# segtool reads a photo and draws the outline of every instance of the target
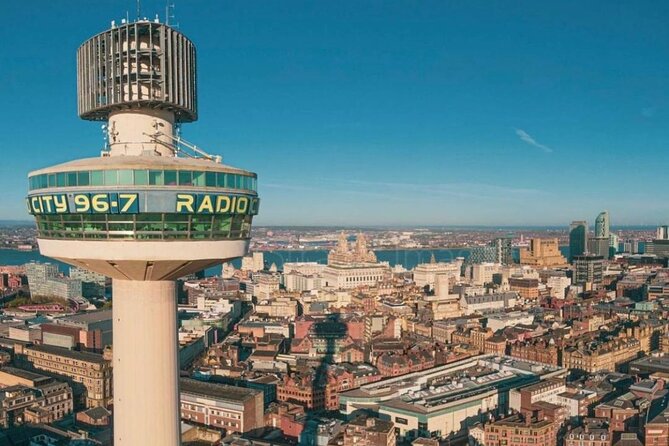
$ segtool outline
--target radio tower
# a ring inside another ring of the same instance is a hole
[[[197,120],[195,45],[183,34],[164,24],[143,19],[133,23],[123,22],[85,41],[77,52],[78,76],[78,112],[81,119],[102,121],[108,145],[99,157],[76,160],[30,173],[27,205],[37,224],[39,248],[42,254],[113,278],[113,405],[115,445],[176,445],[180,444],[179,376],[175,279],[247,254],[252,220],[258,209],[255,174],[221,164],[221,160],[182,140],[176,131],[177,125]]]

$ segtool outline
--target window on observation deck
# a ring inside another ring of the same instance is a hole
[[[90,183],[90,172],[88,171],[81,171],[77,173],[77,186],[88,186]]]
[[[118,184],[121,185],[131,185],[135,184],[133,178],[133,171],[131,170],[119,170],[118,173]]]
[[[190,186],[193,184],[192,181],[192,172],[190,171],[179,171],[178,174],[179,181],[179,185],[183,185]]]
[[[106,170],[108,171],[103,171],[104,175],[104,185],[117,185],[118,183],[118,171],[114,170]]]
[[[195,171],[191,174],[193,174],[192,179],[192,184],[195,186],[204,186],[206,185],[205,180],[205,172]]]
[[[206,172],[205,175],[205,186],[208,187],[216,187],[217,185],[217,181],[216,172]]]
[[[152,185],[162,185],[164,184],[163,171],[159,170],[153,170],[149,171],[149,184]]]
[[[86,214],[36,215],[39,237],[57,239],[117,239],[148,240],[164,239],[177,240],[224,240],[247,239],[250,235],[252,216],[242,215],[195,215],[147,213],[129,215],[107,214]]]
[[[221,172],[177,170],[120,169],[122,170],[107,170],[77,171],[35,175],[29,177],[29,190],[49,188],[99,186],[136,186],[156,185],[234,189],[251,190],[255,191],[257,187],[257,179],[253,176]]]
[[[177,171],[166,170],[168,171],[164,171],[164,184],[167,185],[177,185]]]
[[[134,184],[137,185],[147,185],[149,184],[148,175],[149,175],[147,170],[134,170]]]
[[[103,171],[92,171],[91,174],[91,185],[96,186],[101,186],[105,184],[104,181],[104,176]]]

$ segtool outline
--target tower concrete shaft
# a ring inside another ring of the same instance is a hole
[[[113,279],[113,332],[114,442],[115,446],[154,445],[178,445],[180,441],[178,374],[177,327],[175,281],[134,281]]]

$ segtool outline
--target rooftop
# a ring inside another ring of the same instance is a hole
[[[166,156],[111,156],[109,157],[100,157],[79,159],[42,169],[30,172],[30,176],[46,173],[64,172],[88,169],[99,169],[103,170],[119,168],[126,169],[139,169],[143,168],[158,169],[200,169],[204,171],[217,171],[252,175],[252,173],[247,171],[204,159],[200,159]]]
[[[445,405],[476,397],[491,392],[496,392],[501,388],[517,387],[544,378],[550,378],[564,374],[565,370],[556,367],[552,367],[505,357],[496,357],[492,355],[480,355],[421,371],[364,385],[357,389],[340,394],[343,401],[349,402],[355,406],[367,407],[371,404],[382,404],[389,407],[426,413],[437,410]]]
[[[44,375],[21,369],[12,367],[2,367],[0,371],[17,377],[33,381],[49,381],[52,379]]]
[[[180,389],[181,393],[193,394],[207,398],[212,398],[235,402],[242,403],[260,393],[261,391],[253,389],[244,388],[221,384],[208,383],[188,378],[180,378]]]
[[[372,417],[366,418],[363,415],[349,422],[349,425],[361,427],[364,427],[367,432],[385,433],[391,431],[394,427],[394,423],[390,421],[386,421],[376,418]]]
[[[62,324],[73,325],[86,325],[92,323],[110,320],[111,322],[112,316],[112,310],[103,310],[101,311],[94,311],[85,313],[81,313],[60,318],[56,319],[56,323]]]
[[[26,348],[29,350],[54,355],[61,356],[81,361],[102,364],[108,362],[102,356],[104,355],[87,352],[83,352],[71,350],[65,348],[43,345],[34,345]]]

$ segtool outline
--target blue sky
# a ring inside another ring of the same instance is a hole
[[[258,172],[262,205],[256,224],[392,225],[401,224],[567,225],[572,219],[587,219],[591,224],[600,209],[609,209],[613,225],[669,223],[669,201],[663,196],[669,163],[669,27],[669,3],[660,1],[360,1],[224,1],[176,0],[176,22],[198,47],[200,120],[183,126],[183,136],[210,152],[222,154],[226,163]],[[76,116],[75,50],[81,42],[137,8],[134,1],[50,1],[4,3],[0,53],[0,153],[4,154],[0,170],[0,219],[27,218],[23,203],[27,171],[75,158],[97,155],[103,142],[99,123],[83,121]],[[141,1],[146,16],[163,15],[165,1]]]

